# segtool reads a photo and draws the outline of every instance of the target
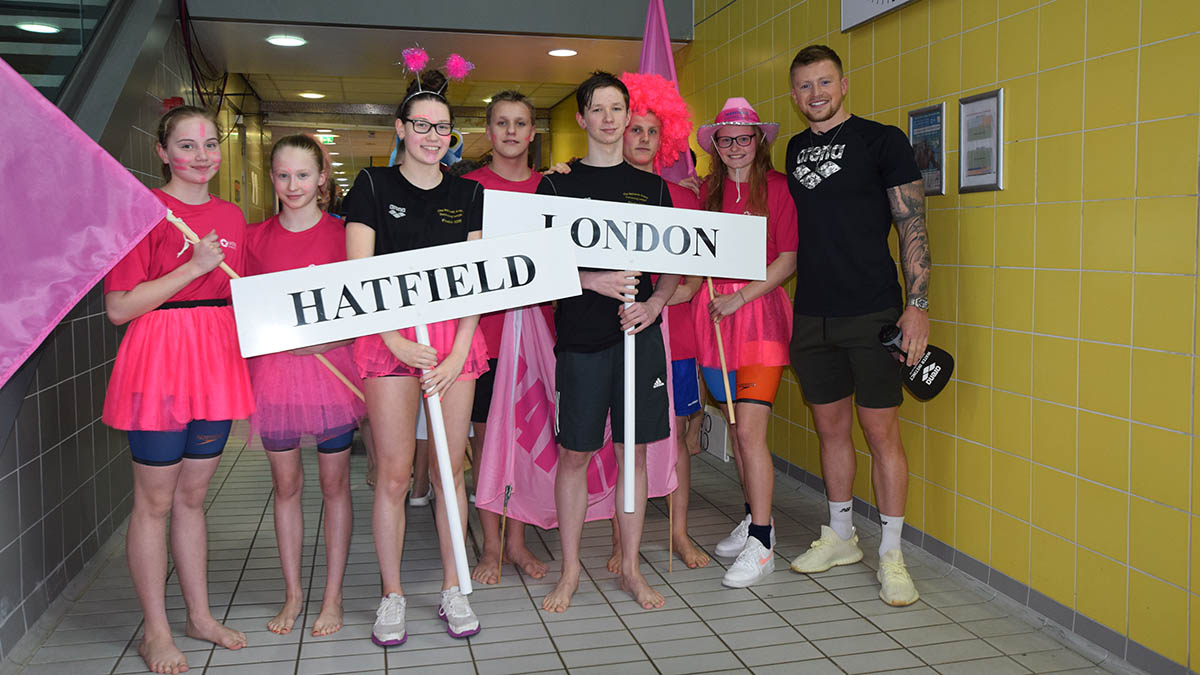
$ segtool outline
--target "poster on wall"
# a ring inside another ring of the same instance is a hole
[[[944,169],[945,163],[945,137],[944,102],[939,104],[915,110],[909,111],[909,137],[914,153],[915,160],[924,180],[925,195],[945,195]]]
[[[855,27],[910,3],[916,0],[842,0],[841,30],[845,32]]]
[[[1003,89],[993,91],[960,99],[959,142],[960,153],[959,172],[959,193],[1002,190],[1003,162]]]

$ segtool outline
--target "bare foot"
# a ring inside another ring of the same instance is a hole
[[[138,652],[142,657],[148,669],[155,673],[171,674],[172,675],[185,672],[189,670],[184,654],[178,649],[171,637],[167,635],[160,638],[152,638],[144,636],[138,648]]]
[[[314,623],[312,634],[315,637],[320,637],[332,634],[340,630],[343,626],[343,609],[340,603],[323,603],[320,613]]]
[[[186,634],[190,637],[215,643],[219,646],[232,650],[240,649],[246,645],[246,638],[244,633],[227,627],[210,617],[205,621],[196,624],[189,618],[186,625]]]
[[[281,609],[275,617],[268,621],[267,626],[270,631],[277,634],[284,635],[289,634],[302,608],[302,602],[298,599],[294,600],[287,600]]]
[[[561,613],[566,611],[569,606],[574,594],[578,588],[579,580],[579,572],[569,573],[565,570],[562,577],[555,587],[544,599],[542,605],[543,610],[553,613]]]
[[[622,589],[629,593],[633,598],[644,609],[654,609],[662,607],[665,602],[665,598],[651,587],[639,570],[634,570],[631,574],[622,576],[621,585]]]
[[[523,543],[510,540],[506,542],[505,558],[520,568],[523,573],[534,579],[540,579],[546,576],[548,569],[545,563],[538,559]]]
[[[675,553],[688,568],[699,568],[706,567],[710,561],[710,557],[703,550],[696,546],[687,536],[680,538],[675,538],[674,543]]]
[[[606,566],[609,572],[619,575],[622,573],[621,559],[622,551],[620,544],[614,541],[612,552]]]
[[[495,584],[499,582],[500,578],[499,574],[500,556],[499,551],[493,551],[485,548],[481,557],[477,565],[472,574],[472,580],[484,584]]]

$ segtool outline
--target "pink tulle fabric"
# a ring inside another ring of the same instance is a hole
[[[246,362],[240,355],[232,307],[225,306],[185,308],[150,311],[132,321],[119,347],[105,401],[102,420],[110,426],[121,430],[180,431],[192,420],[235,420],[247,418],[255,409]]]
[[[378,335],[368,335],[357,339],[353,346],[353,357],[360,377],[365,378],[387,376],[421,376],[421,370],[399,361]],[[458,380],[474,380],[488,370],[487,356],[488,352],[482,333],[476,329],[473,335],[470,349]],[[458,319],[428,324],[431,345],[437,352],[437,359],[439,363],[449,355],[456,336]],[[411,341],[417,341],[415,328],[406,328],[399,331],[402,337]]]
[[[423,70],[428,63],[429,57],[427,53],[423,48],[417,47],[411,47],[402,50],[402,58],[406,67],[410,72],[417,73]]]
[[[661,124],[660,137],[662,142],[654,161],[655,170],[674,164],[678,157],[689,149],[688,139],[693,129],[693,125],[687,105],[679,93],[675,84],[660,75],[651,73],[625,73],[620,78],[630,92],[630,109],[633,114],[655,113]]]
[[[366,413],[364,403],[313,355],[297,356],[286,351],[252,358],[248,363],[256,404],[256,411],[250,418],[252,432],[268,438],[295,439],[311,436],[320,441],[354,427]],[[347,345],[324,352],[324,356],[361,390],[362,386],[354,363],[351,345]]]
[[[449,78],[456,81],[462,81],[475,67],[473,63],[467,60],[462,56],[456,53],[452,53],[447,59],[445,66],[446,72]]]
[[[720,326],[728,370],[735,371],[742,365],[785,366],[790,362],[788,349],[792,330],[792,305],[783,287],[777,287],[767,294],[748,303],[720,322]],[[693,317],[697,346],[697,357],[701,367],[720,368],[720,362],[714,327],[707,307],[711,298],[706,284],[702,286],[693,299],[694,312]],[[746,281],[726,281],[713,284],[717,294],[731,294],[748,285]]]

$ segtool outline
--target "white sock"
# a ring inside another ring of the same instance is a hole
[[[852,522],[853,510],[853,500],[841,502],[829,501],[830,521],[830,527],[842,540],[849,540],[853,534],[853,526]]]
[[[892,550],[899,550],[901,547],[901,537],[904,520],[904,516],[888,516],[881,513],[880,517],[882,528],[882,534],[879,552],[881,556],[887,551]]]

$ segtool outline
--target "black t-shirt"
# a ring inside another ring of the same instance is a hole
[[[909,141],[900,129],[852,116],[842,124],[818,136],[807,130],[791,138],[787,148],[785,173],[797,209],[799,237],[794,311],[798,314],[825,317],[861,315],[901,305],[901,288],[887,242],[892,219],[887,189],[921,179]]]
[[[474,181],[444,174],[441,183],[432,189],[422,189],[411,184],[396,167],[370,167],[360,171],[344,203],[347,222],[361,222],[376,232],[374,255],[380,255],[466,241],[469,232],[482,230],[482,186]]]
[[[572,165],[571,173],[543,177],[537,190],[539,194],[671,207],[672,203],[666,182],[657,175],[637,169],[625,162],[611,167],[596,167],[577,162]],[[622,301],[585,289],[581,295],[560,300],[555,315],[557,339],[556,350],[572,352],[596,352],[615,345],[623,339],[618,313]],[[653,288],[649,274],[643,274],[639,279],[636,301],[644,302],[652,296]]]

